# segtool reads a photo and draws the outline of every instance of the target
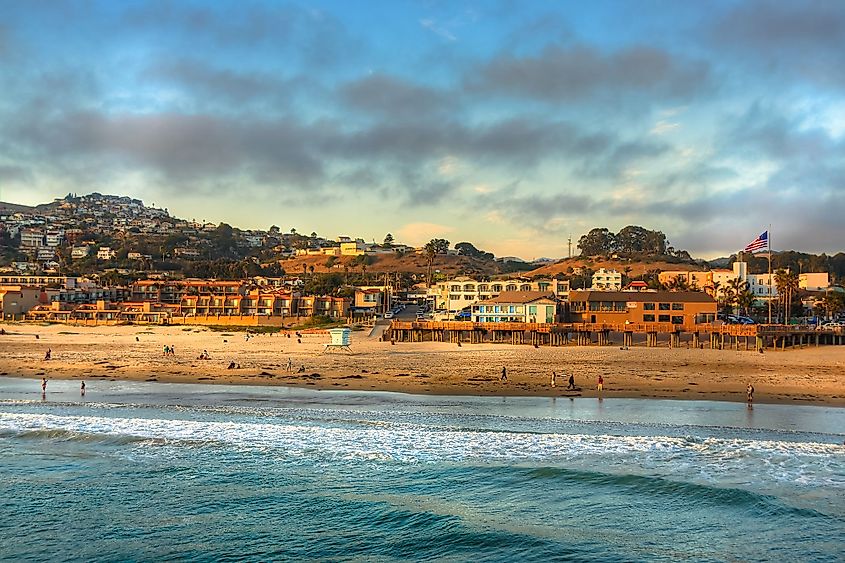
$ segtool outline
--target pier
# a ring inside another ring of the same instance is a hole
[[[426,341],[469,344],[498,343],[544,346],[635,346],[680,348],[679,347],[762,351],[768,349],[782,350],[809,346],[832,345],[845,345],[845,331],[841,328],[818,330],[811,326],[702,324],[690,326],[665,323],[635,323],[617,324],[595,323],[476,323],[465,321],[423,322],[393,321],[382,339],[397,342],[422,342]]]

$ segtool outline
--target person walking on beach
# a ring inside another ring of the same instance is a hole
[[[570,374],[568,381],[568,384],[567,389],[575,390],[576,389],[574,381],[574,375]]]
[[[507,373],[506,367],[503,366],[501,374],[501,381],[504,382],[508,382]]]
[[[290,372],[294,371],[293,370],[292,358],[289,357],[287,362],[286,371]]]
[[[754,389],[753,385],[749,382],[746,389],[747,399],[747,401],[749,404],[753,402],[753,399]]]
[[[550,384],[552,388],[555,388],[556,386],[556,372],[554,371],[552,371],[551,380]]]
[[[603,383],[604,383],[602,375],[599,375],[598,379],[597,390],[600,394],[602,393],[603,389]]]
[[[51,350],[49,347],[45,354],[44,361],[52,360],[51,359]]]
[[[82,397],[84,397],[85,396],[86,386],[84,379],[82,382],[81,380],[80,391]]]

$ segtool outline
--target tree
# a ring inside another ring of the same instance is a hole
[[[594,228],[580,238],[577,244],[582,256],[588,256],[607,255],[613,252],[616,244],[615,235],[606,228]]]
[[[384,246],[388,248],[392,247],[394,243],[394,238],[392,234],[391,233],[387,233],[384,238],[383,242],[383,246]]]
[[[671,291],[689,291],[689,285],[685,277],[679,274],[672,279],[666,284],[666,288]]]
[[[460,255],[487,260],[492,260],[496,257],[492,253],[483,251],[477,248],[472,244],[468,242],[461,242],[454,245],[459,255]]]
[[[427,286],[430,287],[432,280],[432,270],[435,257],[439,254],[447,254],[450,242],[445,239],[431,239],[424,247],[424,253],[427,264]]]
[[[845,310],[845,293],[837,291],[832,291],[828,290],[825,294],[820,303],[826,317],[830,318]]]
[[[796,273],[781,268],[777,270],[774,275],[774,281],[778,294],[778,299],[782,306],[784,313],[784,323],[789,324],[791,310],[793,297],[799,288],[799,277]]]

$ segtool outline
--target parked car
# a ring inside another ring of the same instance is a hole
[[[389,311],[384,314],[384,318],[387,319],[391,319],[394,317],[394,313],[391,311]]]

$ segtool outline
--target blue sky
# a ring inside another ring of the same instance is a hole
[[[626,1],[376,2],[36,2],[0,0],[0,199],[20,203],[40,203],[70,192],[128,194],[168,208],[174,215],[248,227],[280,226],[332,237],[343,234],[381,240],[388,231],[401,241],[416,245],[435,237],[471,242],[498,255],[563,256],[567,241],[598,225],[616,230],[631,223],[665,231],[674,245],[706,258],[737,251],[772,223],[774,247],[821,252],[845,248],[845,2]]]

